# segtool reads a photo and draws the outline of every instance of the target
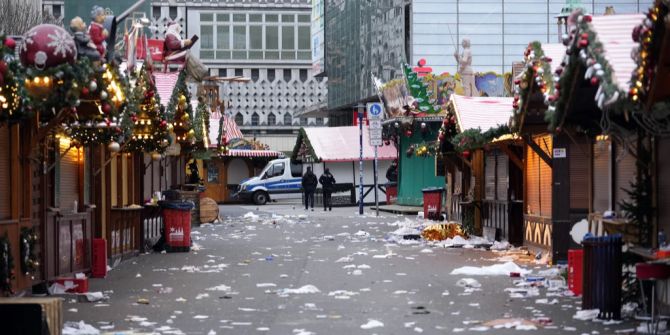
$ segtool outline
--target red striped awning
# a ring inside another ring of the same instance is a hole
[[[160,98],[160,101],[163,106],[167,108],[179,75],[179,72],[167,72],[169,73],[161,72],[154,72],[153,75],[155,79],[156,87],[157,92]]]
[[[209,135],[210,141],[210,147],[216,147],[222,140],[218,138],[220,129],[220,123],[222,116],[224,119],[224,128],[225,132],[221,135],[226,137],[225,138],[228,143],[232,141],[231,140],[244,137],[241,131],[237,125],[232,118],[228,117],[222,115],[218,109],[211,114],[210,119]]]
[[[284,154],[282,152],[269,150],[250,150],[230,149],[224,156],[231,157],[258,157],[279,158],[284,157]]]

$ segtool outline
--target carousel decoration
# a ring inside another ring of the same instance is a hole
[[[15,41],[11,38],[0,35],[0,68],[0,122],[20,119],[21,115],[21,99],[23,87],[20,84],[20,72],[19,65],[16,61],[13,56],[16,45]]]
[[[74,116],[80,103],[79,99],[82,89],[92,74],[92,70],[88,59],[84,58],[77,61],[77,49],[74,39],[69,33],[59,26],[47,24],[43,24],[31,28],[23,37],[24,41],[19,52],[21,63],[25,68],[24,86],[28,93],[26,99],[27,106],[37,111],[49,111],[55,114],[69,108]],[[42,119],[48,118],[49,112],[41,114]]]
[[[190,94],[186,82],[186,71],[182,70],[179,75],[169,103],[167,109],[168,120],[171,122],[172,130],[176,137],[176,141],[182,144],[186,144],[191,145],[195,143],[195,132],[191,125],[191,120],[193,115],[193,111],[190,102]]]
[[[38,240],[38,236],[34,229],[25,227],[21,229],[20,242],[20,259],[21,271],[27,276],[31,276],[34,280],[34,273],[36,273],[40,265],[36,254],[36,250],[35,245]]]
[[[417,73],[413,71],[411,67],[407,64],[402,64],[403,72],[407,82],[411,96],[413,97],[416,103],[416,110],[409,110],[407,111],[409,115],[415,115],[423,113],[426,114],[436,114],[440,111],[439,107],[434,105],[434,101],[430,97],[431,93],[429,92],[426,84],[421,79]]]
[[[631,54],[636,63],[636,69],[632,72],[631,85],[628,95],[637,108],[633,115],[639,125],[651,134],[664,136],[670,134],[670,101],[650,101],[649,96],[656,73],[656,69],[660,60],[664,33],[667,34],[666,24],[670,19],[670,10],[666,1],[658,1],[647,13],[645,20],[633,30],[632,37],[639,45]]]
[[[170,138],[168,130],[168,122],[164,117],[164,113],[160,105],[153,77],[150,71],[144,66],[138,76],[126,109],[129,116],[122,121],[122,128],[125,129],[132,127],[132,133],[129,135],[130,139],[126,143],[125,150],[132,152],[142,152],[151,153],[153,159],[160,159],[162,153],[166,150],[170,143]]]
[[[513,113],[511,120],[511,126],[516,132],[520,129],[522,122],[525,102],[529,99],[533,87],[536,87],[543,95],[545,100],[545,104],[548,105],[558,99],[560,85],[554,85],[555,80],[551,71],[551,64],[553,60],[545,55],[540,42],[535,41],[529,44],[524,53],[524,61],[526,68],[520,78],[516,78],[514,82],[515,87],[514,90]]]
[[[11,251],[11,245],[9,239],[7,235],[3,236],[5,237],[0,238],[0,291],[4,292],[5,295],[13,295],[14,293],[12,287],[12,281],[15,277],[14,266],[14,260]]]

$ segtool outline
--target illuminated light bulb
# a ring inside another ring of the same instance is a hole
[[[641,88],[643,84],[642,83],[642,82],[638,80],[639,81],[635,81],[637,82],[635,83],[638,88]]]
[[[43,79],[45,85],[48,85],[50,81],[50,78],[45,76]]]
[[[635,94],[632,98],[632,99],[634,102],[638,101],[638,96],[636,95]]]
[[[39,77],[35,77],[33,81],[34,81],[35,84],[39,84],[40,83],[40,79]]]

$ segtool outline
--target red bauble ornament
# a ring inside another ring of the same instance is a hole
[[[589,41],[585,39],[581,39],[579,42],[579,47],[581,48],[585,48],[587,45],[588,47]]]
[[[152,98],[154,96],[154,92],[150,90],[149,92],[148,90],[145,94],[145,98]]]
[[[406,137],[411,137],[413,133],[411,130],[407,130],[405,133]]]
[[[4,45],[8,48],[12,50],[14,50],[16,46],[16,42],[13,38],[7,37],[4,41]]]
[[[583,21],[588,22],[592,22],[592,16],[590,15],[586,15],[583,17]]]
[[[465,149],[462,153],[462,156],[467,159],[467,157],[468,159],[470,155],[470,151],[466,150]]]
[[[438,134],[438,140],[440,141],[444,141],[445,139],[445,134],[443,132],[440,132],[439,136]]]
[[[593,86],[597,86],[599,83],[599,78],[597,77],[592,77],[590,80],[590,84]]]
[[[635,27],[632,32],[632,40],[639,43],[642,29],[642,25],[639,25]]]
[[[110,113],[112,109],[111,105],[107,104],[104,104],[102,108],[102,109],[105,114],[109,114]]]
[[[3,61],[0,60],[0,74],[5,75],[7,73],[8,69],[7,63]]]
[[[450,118],[445,118],[443,121],[443,125],[448,126],[450,122],[449,119]]]
[[[167,121],[163,120],[161,120],[160,125],[161,128],[163,128],[167,127]]]
[[[82,92],[81,90],[82,95],[86,96],[90,94],[88,93],[90,93],[88,88],[86,87],[82,88]]]
[[[78,52],[73,38],[66,30],[58,26],[49,24],[43,24],[31,28],[23,37],[25,41],[22,46],[19,55],[22,64],[27,67],[34,67],[39,69],[50,68],[66,63],[74,64]]]
[[[138,119],[136,115],[132,115],[131,117],[131,121],[136,122]]]
[[[520,79],[515,79],[514,82],[515,85],[519,85],[521,81]]]

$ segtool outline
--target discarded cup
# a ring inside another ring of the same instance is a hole
[[[522,275],[518,272],[510,272],[510,277],[516,278],[521,276]]]

